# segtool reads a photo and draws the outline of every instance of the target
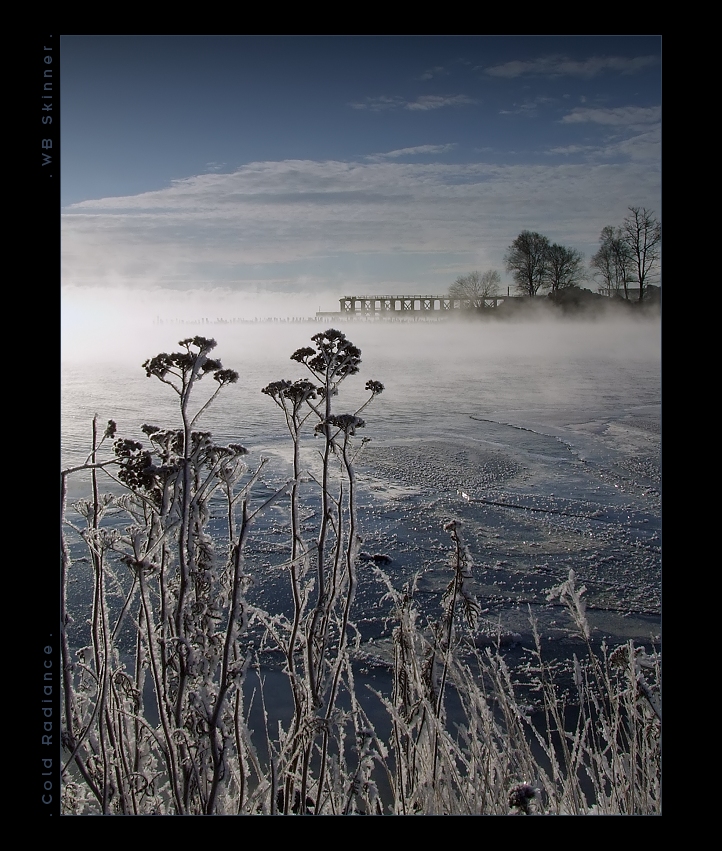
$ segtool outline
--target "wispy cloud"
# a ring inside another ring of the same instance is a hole
[[[457,146],[455,142],[441,145],[423,145],[398,149],[383,153],[379,153],[366,156],[365,159],[371,161],[382,161],[388,159],[395,159],[410,156],[438,154],[449,152]]]
[[[546,153],[550,155],[563,155],[565,156],[581,154],[586,154],[591,152],[595,152],[599,150],[599,146],[579,145],[570,145],[566,146],[562,146],[549,149]]]
[[[550,148],[545,153],[549,156],[577,157],[589,162],[631,160],[658,167],[661,156],[661,123],[654,123],[646,126],[642,125],[615,127],[608,137],[598,145],[584,145],[574,144]]]
[[[595,245],[602,226],[619,218],[629,204],[658,207],[659,178],[657,165],[645,161],[503,166],[484,163],[449,164],[401,162],[402,154],[382,162],[290,161],[251,163],[230,174],[205,174],[178,180],[165,189],[132,196],[87,201],[67,207],[63,216],[63,280],[67,285],[110,281],[173,282],[173,286],[188,289],[202,279],[240,291],[253,291],[259,278],[273,276],[291,281],[300,263],[304,273],[313,273],[331,289],[338,286],[340,267],[364,268],[364,264],[397,270],[401,255],[417,283],[434,285],[433,266],[451,256],[478,257],[483,249],[486,265],[501,267],[505,249],[522,229],[538,230],[581,249]]]
[[[524,115],[528,117],[536,117],[539,111],[539,107],[555,102],[557,99],[544,96],[540,96],[532,99],[527,100],[520,104],[514,103],[512,108],[500,110],[500,114],[515,114]]]
[[[525,76],[543,76],[552,77],[567,76],[589,78],[605,73],[632,74],[659,63],[659,58],[655,56],[643,56],[630,58],[617,56],[599,56],[580,61],[560,55],[551,55],[532,60],[516,60],[485,68],[484,72],[491,76],[510,79]]]
[[[456,95],[423,95],[414,100],[407,100],[398,96],[388,96],[368,97],[362,102],[353,102],[348,105],[359,110],[379,111],[404,109],[414,111],[424,111],[438,109],[443,107],[473,105],[478,101],[462,94]]]
[[[405,99],[398,96],[378,96],[376,97],[367,97],[361,102],[352,102],[348,105],[354,109],[360,110],[379,111],[397,109],[403,108],[406,103]]]
[[[639,162],[647,162],[659,172],[661,160],[661,125],[654,125],[642,132],[637,132],[631,136],[610,142],[608,149],[612,156],[624,156]]]
[[[444,96],[430,95],[420,96],[416,101],[408,102],[404,107],[409,110],[431,110],[441,108],[448,106],[457,106],[472,105],[478,102],[477,101],[465,95],[460,94],[458,95]]]
[[[419,78],[420,80],[425,81],[429,80],[435,77],[448,75],[449,72],[441,66],[434,66],[423,73]]]
[[[592,123],[615,126],[622,126],[647,125],[661,121],[661,107],[643,107],[629,106],[614,108],[576,108],[562,118],[562,123]]]

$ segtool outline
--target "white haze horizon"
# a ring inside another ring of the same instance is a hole
[[[280,351],[280,363],[285,363],[296,348],[310,344],[310,336],[334,326],[362,348],[363,357],[383,363],[384,349],[407,351],[409,357],[426,358],[442,371],[460,360],[468,369],[470,357],[481,365],[487,360],[508,357],[545,361],[597,355],[612,362],[641,357],[645,360],[661,358],[661,328],[658,319],[600,313],[586,318],[571,317],[543,309],[545,299],[539,298],[539,310],[530,316],[503,320],[471,320],[451,318],[438,322],[341,320],[312,321],[317,310],[338,311],[338,294],[318,293],[303,295],[256,296],[219,289],[187,292],[65,287],[61,307],[61,363],[74,364],[86,362],[126,365],[137,364],[161,351],[177,350],[179,340],[197,335],[214,338],[218,344],[216,354],[228,367],[237,368],[230,359],[247,357],[263,342]]]

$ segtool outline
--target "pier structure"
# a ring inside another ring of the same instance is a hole
[[[474,310],[493,309],[506,300],[507,296],[493,296],[475,299],[464,299],[452,298],[447,295],[360,295],[356,296],[344,296],[339,300],[341,317],[359,317],[372,318],[397,315],[402,316],[410,314],[442,314],[446,312],[466,312]]]

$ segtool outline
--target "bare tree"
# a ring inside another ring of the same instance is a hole
[[[632,258],[627,244],[624,239],[621,227],[605,226],[602,231],[600,237],[600,248],[590,261],[594,276],[600,280],[599,290],[609,296],[624,294],[624,298],[628,299],[628,284],[633,280],[632,273]]]
[[[639,301],[643,300],[646,288],[649,284],[660,258],[661,238],[661,222],[654,216],[653,211],[637,207],[629,207],[629,213],[622,225],[622,237],[630,253],[633,272],[639,287]]]
[[[507,271],[512,273],[518,289],[524,295],[535,296],[540,288],[547,283],[549,265],[548,252],[551,247],[548,238],[538,233],[525,230],[521,232],[508,249],[505,259]]]
[[[499,286],[501,282],[500,273],[496,270],[489,270],[483,273],[474,271],[464,276],[459,276],[449,289],[449,296],[453,299],[468,299],[475,308],[483,306],[484,299],[497,295]]]
[[[547,254],[547,278],[543,285],[548,286],[553,294],[559,290],[577,286],[587,278],[584,266],[584,255],[575,249],[556,244],[549,246]]]

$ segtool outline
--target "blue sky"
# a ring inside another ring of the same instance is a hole
[[[64,36],[61,40],[63,283],[66,293],[129,290],[162,293],[172,300],[220,293],[236,311],[257,310],[259,299],[306,315],[333,307],[344,293],[443,293],[456,277],[474,269],[499,269],[505,289],[512,282],[503,265],[504,252],[522,229],[536,230],[591,257],[603,226],[621,223],[630,205],[649,207],[661,216],[661,38],[657,36],[299,37],[124,37]]]

